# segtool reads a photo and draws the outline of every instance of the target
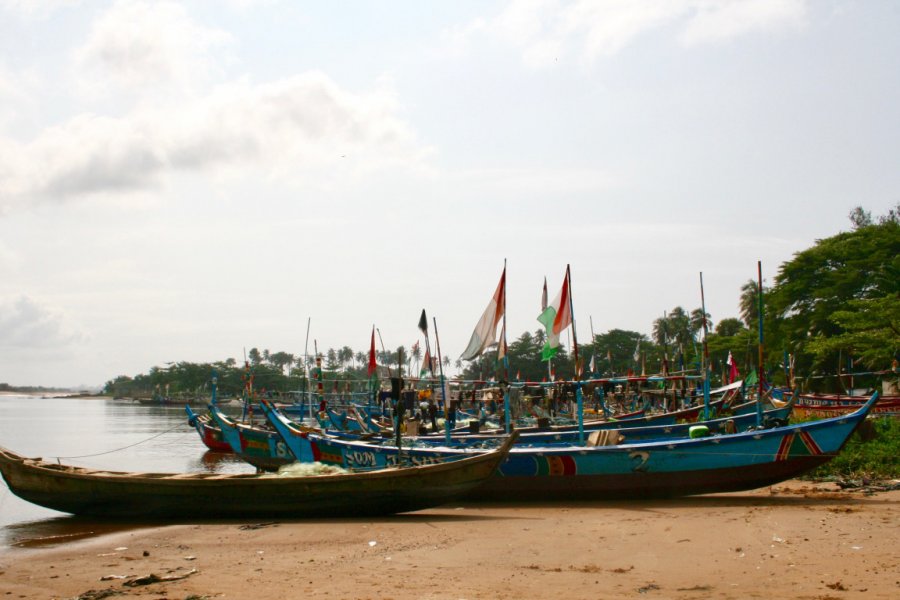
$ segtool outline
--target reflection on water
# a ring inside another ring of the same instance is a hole
[[[39,457],[85,467],[120,471],[250,473],[255,470],[231,455],[208,452],[194,429],[189,426],[183,408],[171,406],[152,406],[100,398],[47,398],[13,395],[0,395],[0,445],[24,456]],[[13,495],[4,482],[0,484],[0,551],[24,540],[45,540],[50,544],[91,535],[132,528],[137,524],[108,524],[84,520],[30,504]]]
[[[199,458],[188,471],[219,473],[235,472],[233,465],[245,465],[244,462],[232,453],[225,453],[208,450],[199,457]]]

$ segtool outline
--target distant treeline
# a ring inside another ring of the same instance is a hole
[[[6,383],[0,383],[0,392],[25,393],[51,393],[68,392],[75,391],[68,388],[60,388],[37,386],[12,386]]]
[[[764,372],[768,381],[784,385],[791,367],[802,385],[822,391],[837,391],[847,382],[827,375],[857,371],[889,369],[900,356],[900,204],[877,220],[859,206],[849,213],[852,229],[817,242],[780,266],[771,286],[763,285]],[[739,316],[714,321],[698,307],[688,310],[677,305],[652,323],[650,335],[619,329],[609,330],[578,346],[585,375],[601,376],[687,372],[701,374],[704,321],[713,382],[725,380],[729,352],[743,377],[758,364],[759,287],[754,273],[739,290]],[[121,376],[106,383],[105,392],[121,396],[209,393],[212,372],[216,372],[221,394],[240,394],[247,377],[253,375],[255,388],[281,392],[304,389],[306,368],[314,365],[314,357],[252,348],[248,355],[249,371],[234,359],[202,364],[179,362],[132,377]],[[445,356],[441,365],[432,365],[435,377],[443,367],[444,374],[467,380],[503,379],[533,381],[555,378],[573,379],[575,370],[572,352],[562,347],[550,363],[540,360],[546,332],[542,329],[523,333],[508,345],[508,373],[493,350],[466,364]],[[366,389],[368,352],[345,347],[329,349],[322,354],[325,387]],[[422,363],[422,344],[377,352],[380,377],[385,377],[389,365],[395,375],[402,355],[404,376],[432,376]],[[856,378],[855,385],[874,385],[878,382]]]

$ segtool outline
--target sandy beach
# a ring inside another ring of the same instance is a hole
[[[527,505],[454,504],[430,510],[374,520],[232,522],[159,526],[100,536],[51,547],[18,546],[0,554],[0,597],[31,599],[66,598],[93,599],[124,596],[162,599],[247,598],[473,599],[478,598],[796,598],[813,600],[900,598],[900,490],[873,494],[838,490],[834,485],[794,481],[750,492],[702,496],[678,500]]]

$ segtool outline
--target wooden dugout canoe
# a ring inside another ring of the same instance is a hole
[[[512,446],[515,436],[511,436],[500,449],[437,465],[404,467],[356,473],[299,477],[195,473],[169,474],[104,471],[51,463],[38,458],[25,458],[0,447],[0,472],[12,492],[24,500],[58,511],[80,515],[114,518],[153,518],[268,517],[301,518],[373,516],[418,510],[443,504],[470,492],[491,476]]]

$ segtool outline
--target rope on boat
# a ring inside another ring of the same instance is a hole
[[[74,459],[95,457],[121,451],[144,443],[171,432],[183,426],[179,423],[171,428],[145,439],[123,447],[102,452],[93,454],[76,456],[54,456],[58,463],[62,459]]]

